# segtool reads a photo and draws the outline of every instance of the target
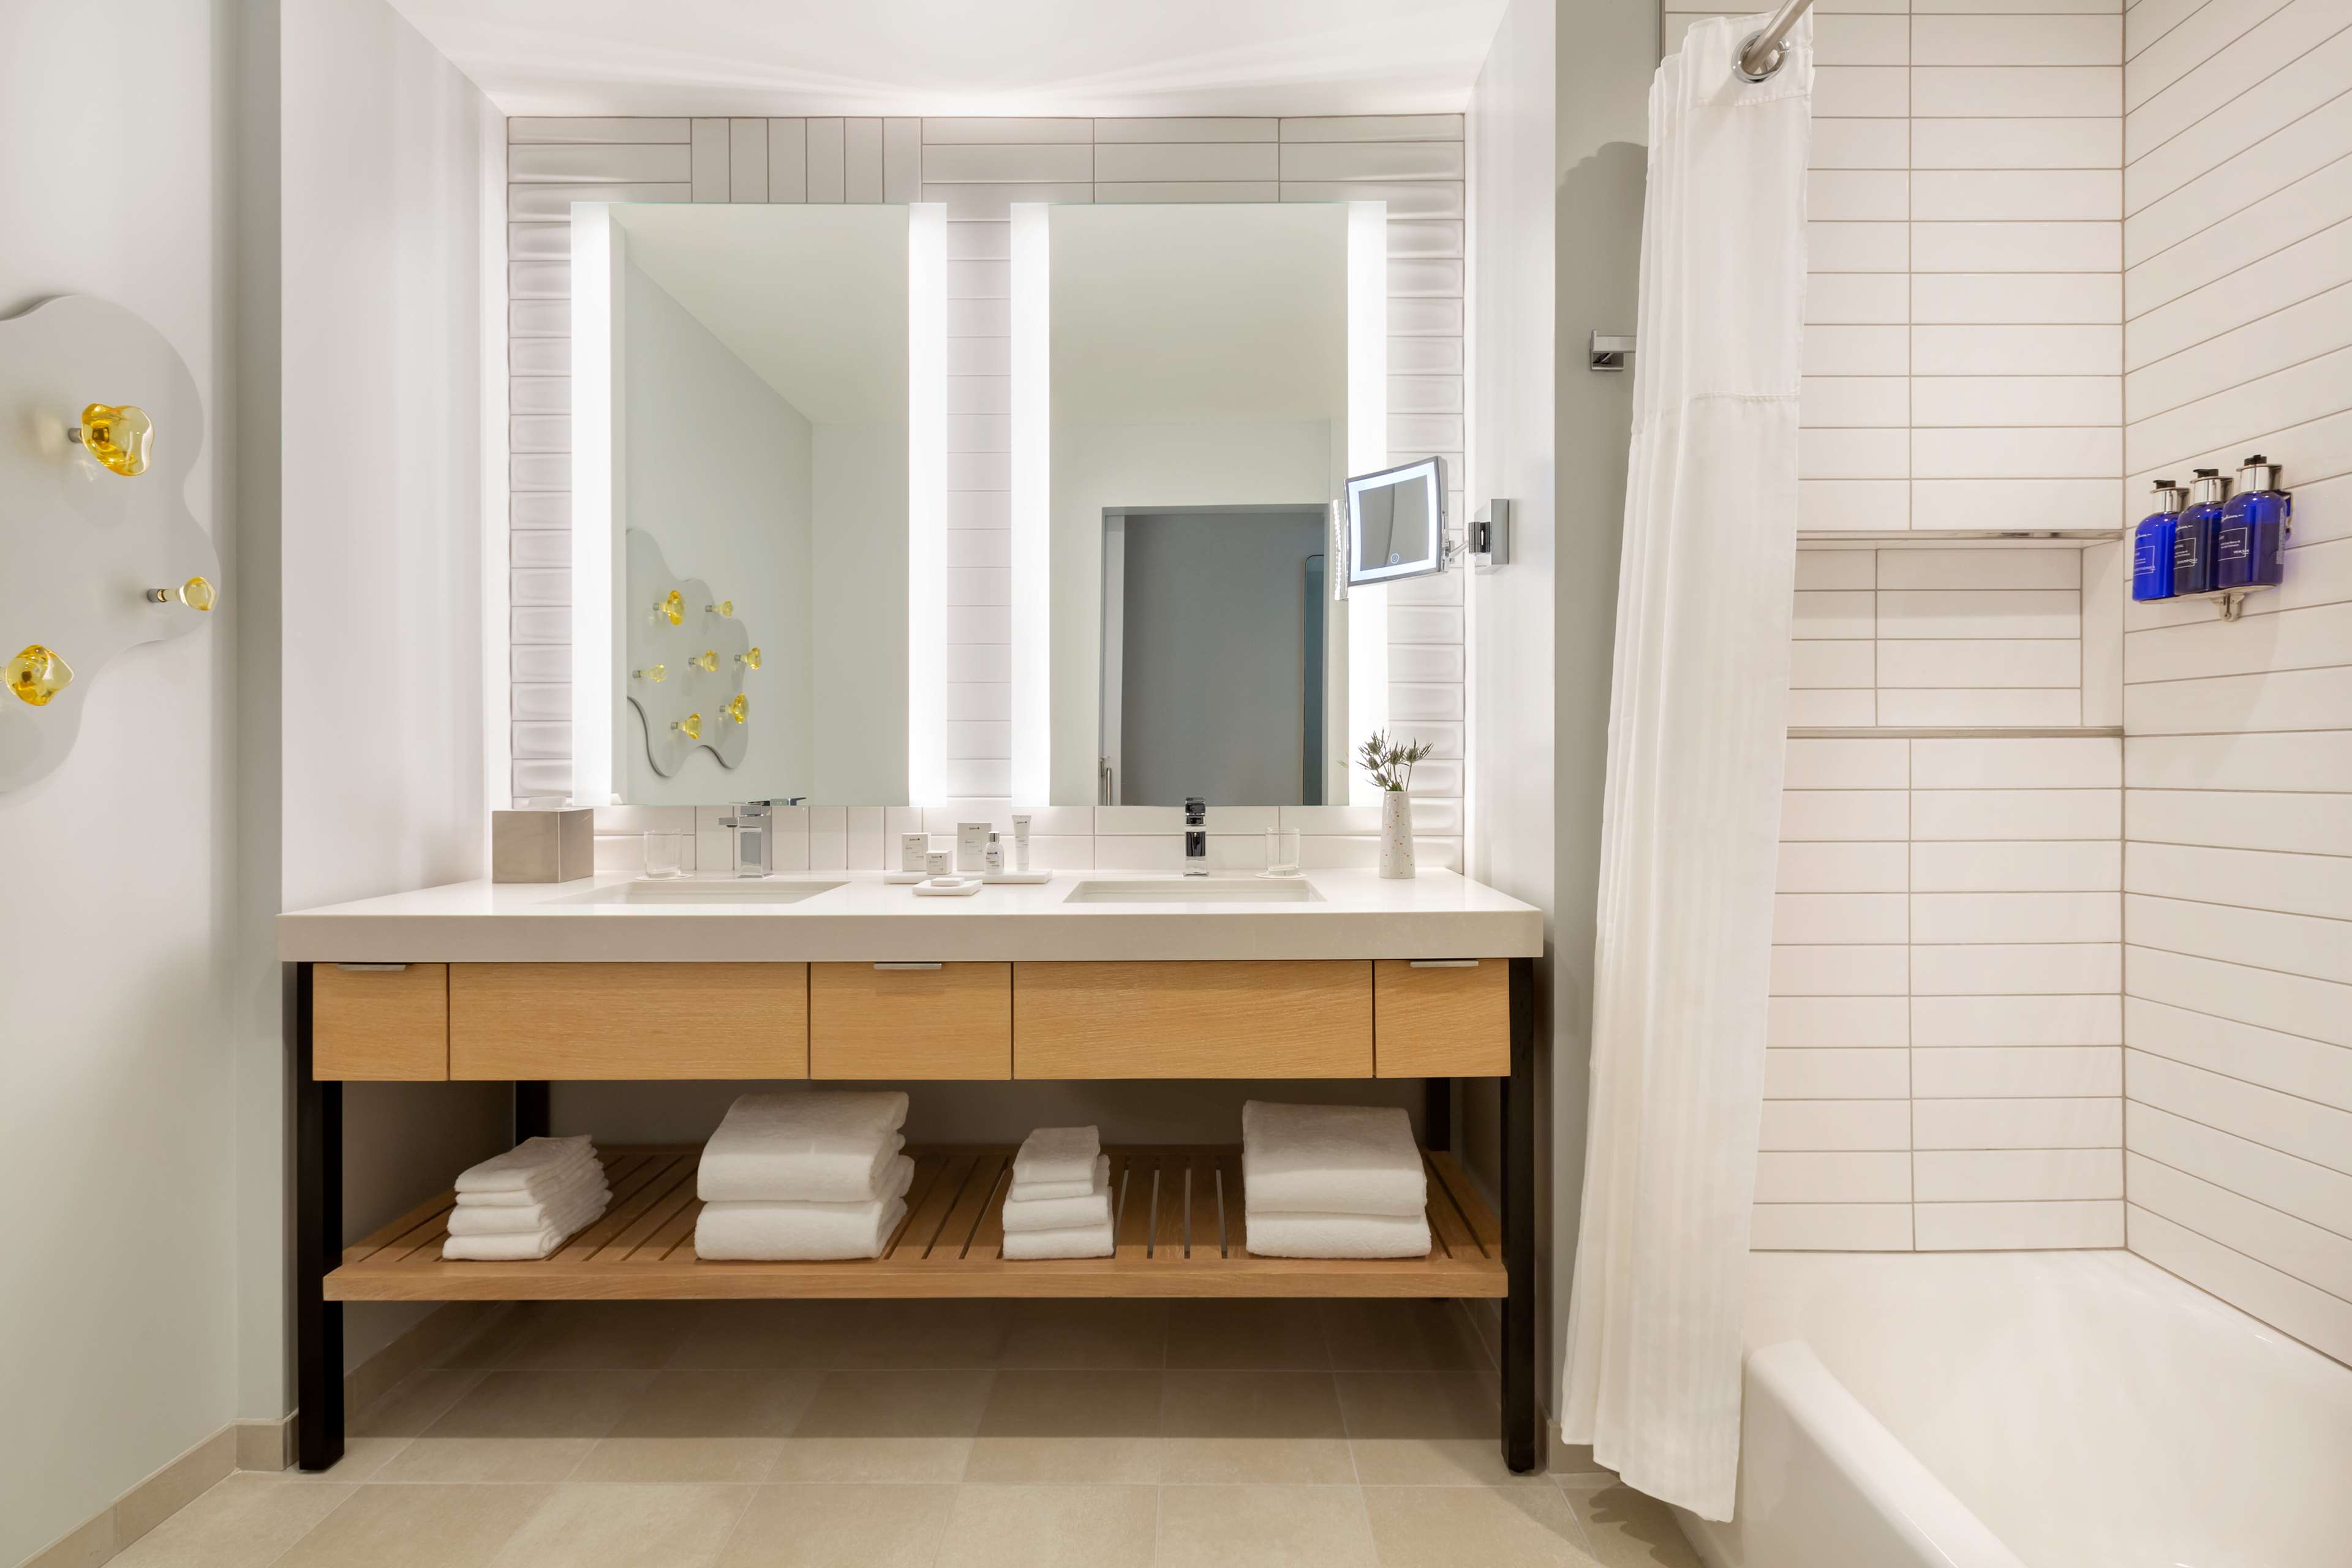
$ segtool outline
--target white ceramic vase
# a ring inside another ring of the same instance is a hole
[[[1383,791],[1381,795],[1381,817],[1380,833],[1379,874],[1383,879],[1411,879],[1416,876],[1411,797],[1403,791]]]

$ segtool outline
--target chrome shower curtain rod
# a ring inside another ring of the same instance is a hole
[[[1799,20],[1811,7],[1814,0],[1785,0],[1765,27],[1745,39],[1734,65],[1737,74],[1748,82],[1761,82],[1775,75],[1786,58],[1781,44]]]

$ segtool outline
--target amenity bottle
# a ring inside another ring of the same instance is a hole
[[[2173,594],[2181,596],[2202,595],[2213,591],[2213,557],[2219,521],[2229,494],[2229,480],[2213,468],[2196,468],[2188,504],[2179,516],[2175,535]]]
[[[2180,514],[2187,502],[2187,491],[2166,478],[2155,480],[2156,510],[2138,524],[2135,533],[2132,574],[2132,597],[2137,601],[2163,600],[2174,596],[2174,563],[2177,531]]]
[[[2291,530],[2292,494],[2278,488],[2282,466],[2266,460],[2263,454],[2250,456],[2238,472],[2237,490],[2221,511],[2216,531],[2212,587],[2222,590],[2276,585],[2283,578],[2283,545]]]

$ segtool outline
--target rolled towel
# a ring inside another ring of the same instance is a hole
[[[701,1260],[840,1260],[877,1258],[908,1211],[904,1197],[915,1172],[912,1159],[901,1156],[887,1183],[884,1195],[861,1203],[752,1202],[732,1201],[706,1204],[697,1220],[696,1254]]]
[[[1082,1196],[1014,1201],[1009,1197],[1003,1207],[1003,1226],[1007,1235],[1034,1233],[1064,1228],[1108,1225],[1113,1218],[1108,1182],[1108,1156],[1098,1156],[1089,1193]]]
[[[1013,1174],[1015,1186],[1057,1185],[1091,1182],[1101,1150],[1097,1128],[1092,1126],[1071,1128],[1050,1128],[1033,1130],[1015,1157]]]
[[[861,1203],[876,1198],[890,1163],[905,1142],[897,1133],[908,1112],[908,1096],[901,1091],[748,1093],[735,1101],[704,1149],[698,1171],[698,1194],[705,1201]]]
[[[1431,1236],[1425,1215],[1411,1217],[1344,1214],[1262,1214],[1252,1209],[1245,1214],[1245,1249],[1257,1256],[1306,1258],[1392,1258],[1426,1257],[1431,1249]]]
[[[1244,1104],[1243,1158],[1246,1206],[1254,1214],[1359,1215],[1419,1218],[1426,1212],[1426,1175],[1403,1109],[1289,1104],[1252,1100]]]
[[[1028,1232],[1008,1232],[1004,1237],[1003,1257],[1009,1261],[1108,1258],[1115,1254],[1113,1226],[1108,1219],[1103,1224]]]
[[[534,1137],[460,1173],[454,1184],[458,1194],[530,1192],[541,1196],[577,1173],[577,1162],[595,1162],[593,1142],[587,1135],[560,1138]]]
[[[601,1182],[580,1188],[561,1202],[530,1207],[470,1205],[461,1203],[452,1210],[446,1226],[451,1236],[478,1236],[530,1233],[551,1228],[568,1234],[583,1227],[602,1215],[609,1203],[610,1188]]]
[[[562,1204],[576,1195],[605,1184],[605,1173],[600,1162],[592,1159],[581,1162],[573,1172],[553,1185],[538,1190],[525,1189],[494,1193],[459,1192],[456,1198],[459,1207],[479,1210],[539,1208]]]

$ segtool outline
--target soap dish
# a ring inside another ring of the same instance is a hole
[[[966,878],[945,883],[933,879],[926,879],[917,884],[913,890],[917,896],[932,897],[965,897],[976,894],[982,885],[978,878]]]
[[[1031,871],[1006,871],[983,873],[982,879],[984,883],[1032,885],[1043,884],[1051,880],[1054,873],[1049,871],[1034,870]]]

